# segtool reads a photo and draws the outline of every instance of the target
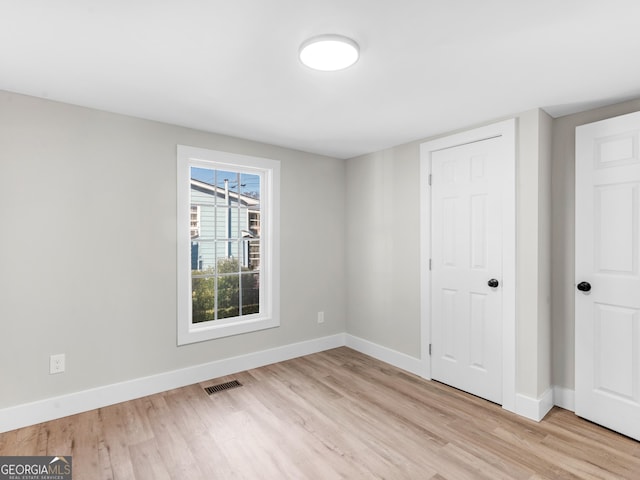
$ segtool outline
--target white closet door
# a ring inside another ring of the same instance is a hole
[[[431,360],[432,378],[460,389],[498,403],[502,401],[502,288],[500,284],[502,275],[502,246],[501,195],[504,169],[502,163],[506,159],[498,137],[432,152],[432,290],[432,355]]]
[[[640,116],[639,112],[578,127],[576,131],[576,183],[575,336],[575,407],[578,415],[634,438],[640,440],[640,160],[639,152]]]

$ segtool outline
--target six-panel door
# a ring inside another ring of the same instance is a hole
[[[575,351],[575,400],[576,414],[617,431],[640,440],[640,157],[639,153],[640,112],[581,126],[576,129],[576,164]]]
[[[432,290],[432,355],[431,360],[432,378],[500,404],[502,397],[502,290],[500,285],[502,269],[502,240],[501,204],[503,151],[500,147],[500,138],[495,138],[432,152]]]

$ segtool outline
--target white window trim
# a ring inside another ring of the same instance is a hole
[[[188,146],[177,145],[177,344],[182,345],[271,328],[279,326],[280,318],[280,161],[242,155]],[[264,183],[261,187],[261,233],[262,245],[260,270],[261,280],[261,302],[259,314],[196,324],[192,324],[191,277],[190,199],[190,166],[219,169],[226,169],[261,175]]]

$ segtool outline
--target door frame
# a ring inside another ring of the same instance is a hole
[[[512,159],[508,164],[505,177],[509,183],[505,186],[502,207],[503,232],[502,239],[503,249],[502,253],[503,271],[501,284],[503,289],[502,306],[503,323],[502,330],[502,408],[515,413],[516,393],[516,213],[516,119],[510,119],[504,121],[426,142],[420,145],[420,299],[422,376],[431,381],[431,358],[428,350],[431,339],[431,273],[430,269],[431,247],[431,194],[430,181],[432,152],[498,137],[502,138],[502,146]]]

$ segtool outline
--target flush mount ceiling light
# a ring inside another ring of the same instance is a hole
[[[299,51],[299,58],[303,64],[315,70],[328,71],[335,71],[344,69],[356,63],[359,57],[359,48],[357,43],[351,39],[340,35],[335,35],[322,35],[311,38],[302,44]]]

